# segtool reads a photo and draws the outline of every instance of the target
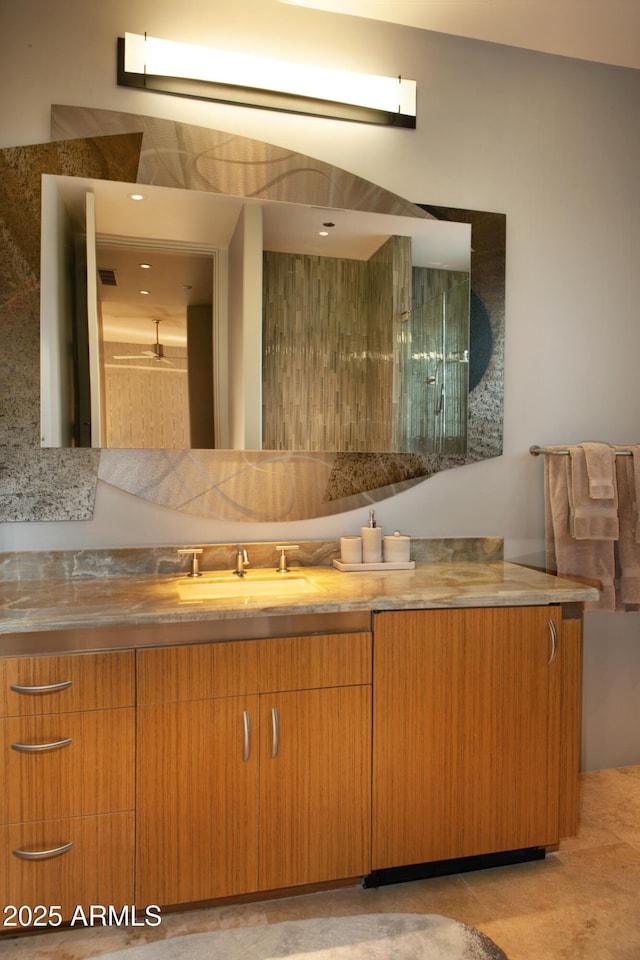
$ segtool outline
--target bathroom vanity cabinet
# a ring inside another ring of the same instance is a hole
[[[134,785],[135,726],[134,721],[134,653],[127,652],[0,659],[0,751],[3,787],[0,796],[0,902],[4,910],[3,927],[14,918],[7,906],[55,909],[55,918],[70,919],[76,905],[133,903]]]
[[[557,844],[560,836],[575,832],[580,680],[580,619],[563,618],[561,607],[527,607],[384,612],[374,615],[374,717],[372,866],[373,870]]]
[[[371,636],[366,633],[249,640],[137,651],[138,727],[136,902],[168,904],[215,898],[358,876],[367,872],[370,860]]]
[[[156,621],[85,628],[68,627],[8,636],[0,656],[0,752],[3,788],[0,797],[0,899],[4,905],[56,907],[67,920],[76,905],[176,905],[354,880],[406,866],[535,847],[551,847],[576,832],[581,685],[582,599],[591,596],[587,588],[508,564],[447,564],[418,571],[410,578],[378,577],[350,580],[332,571],[314,574],[327,593],[251,616],[179,616],[183,611],[159,595]],[[75,611],[83,590],[74,583],[65,602]],[[86,604],[95,610],[95,588],[88,582]],[[129,590],[134,610],[139,610],[135,583]]]

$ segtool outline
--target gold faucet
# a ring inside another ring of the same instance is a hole
[[[203,552],[203,548],[181,548],[177,551],[179,555],[191,555],[192,558],[191,571],[188,575],[190,577],[199,577],[202,575],[199,569],[199,563],[198,558]]]
[[[275,550],[280,551],[280,556],[278,565],[276,568],[279,573],[285,574],[289,572],[286,551],[299,549],[299,545],[278,545]]]
[[[249,563],[247,551],[238,543],[236,554],[236,564],[234,572],[236,576],[243,577],[245,574],[245,568]]]

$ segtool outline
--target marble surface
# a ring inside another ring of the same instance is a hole
[[[408,608],[423,609],[451,607],[532,605],[583,601],[597,598],[595,588],[505,561],[481,562],[456,562],[417,563],[414,570],[342,573],[331,566],[292,567],[289,576],[306,580],[304,593],[286,595],[273,569],[251,569],[241,581],[229,571],[212,571],[195,582],[182,574],[5,581],[0,587],[0,632],[5,638],[0,644],[0,654],[30,652],[29,632],[90,629],[95,637],[96,628],[212,621],[305,614],[347,613]],[[265,576],[273,577],[273,590],[252,595],[252,584]],[[203,599],[194,596],[194,582],[202,589]],[[231,584],[238,594],[220,596]],[[131,645],[135,645],[135,633],[131,633]]]
[[[121,576],[156,574],[178,574],[189,569],[189,559],[179,555],[177,546],[158,545],[146,547],[97,548],[37,551],[8,551],[0,554],[0,580],[56,580],[68,578]],[[417,562],[431,562],[490,561],[503,559],[503,539],[498,537],[469,537],[465,538],[411,538],[411,558]],[[295,566],[331,566],[333,559],[340,557],[340,540],[298,540],[294,549],[289,554]],[[193,543],[181,546],[201,548],[200,565],[203,571],[233,569],[237,543],[198,544]],[[241,545],[247,550],[251,568],[267,568],[275,565],[278,555],[276,547],[280,541],[245,542]],[[359,533],[359,528],[346,532]]]

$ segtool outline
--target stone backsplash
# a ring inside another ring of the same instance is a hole
[[[189,571],[190,557],[178,555],[178,547],[202,546],[203,552],[199,559],[201,570],[233,570],[238,544],[189,544],[166,546],[21,552],[7,552],[0,555],[0,572],[4,581],[154,575],[169,575]],[[442,538],[426,539],[418,538],[411,541],[411,559],[422,563],[471,561],[488,562],[503,559],[503,540],[499,538]],[[340,556],[340,540],[320,540],[316,541],[299,541],[297,550],[288,551],[289,566],[327,566]],[[249,558],[250,568],[276,567],[278,558],[276,547],[280,541],[243,543]]]

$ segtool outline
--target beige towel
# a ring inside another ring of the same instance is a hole
[[[620,533],[618,547],[618,552],[620,571],[620,599],[623,604],[634,605],[640,604],[640,545],[637,541],[635,524],[637,512],[634,461],[632,457],[620,455],[616,459],[617,489],[618,487]]]
[[[639,517],[640,503],[640,446],[634,445],[625,449],[630,450],[634,469],[634,529],[636,542],[640,543],[640,521]]]
[[[549,454],[544,458],[545,510],[545,537],[547,553],[547,568],[561,575],[589,580],[596,583],[601,592],[599,600],[585,602],[585,610],[616,611],[615,568],[614,540],[577,540],[571,534],[570,513],[571,462],[569,456]]]
[[[597,442],[585,442],[577,444],[584,452],[585,456],[589,495],[590,499],[605,500],[614,500],[616,495],[616,469],[615,465],[616,457],[614,448],[608,444]]]
[[[609,485],[614,495],[609,498],[592,498],[590,494],[590,482],[584,445],[569,446],[570,480],[568,487],[569,497],[571,535],[577,540],[616,540],[619,532],[617,505],[617,494],[614,483]],[[594,488],[602,490],[606,485],[601,482],[602,474],[598,469],[595,474]],[[615,459],[615,454],[612,448],[608,448],[613,466]]]

